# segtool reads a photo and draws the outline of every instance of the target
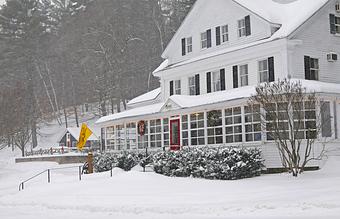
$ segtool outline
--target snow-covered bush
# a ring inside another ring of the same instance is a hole
[[[101,153],[95,154],[94,159],[94,167],[96,172],[101,172],[108,171],[113,167],[118,167],[126,171],[128,171],[138,164],[142,166],[152,162],[145,158],[145,153],[139,152],[134,152],[122,151],[124,152],[116,153]]]
[[[156,173],[162,174],[167,176],[188,177],[225,180],[233,180],[258,176],[261,174],[261,170],[263,166],[263,160],[261,157],[261,150],[254,148],[238,148],[234,147],[228,148],[206,148],[188,148],[178,151],[171,151],[155,154],[153,158],[153,166]]]

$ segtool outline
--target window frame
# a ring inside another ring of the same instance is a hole
[[[174,80],[174,94],[177,95],[181,95],[181,80]]]
[[[188,54],[193,52],[193,38],[191,37],[187,37],[186,39],[185,37],[186,45],[186,53]]]
[[[221,85],[222,81],[221,78],[221,74],[220,70],[216,70],[211,72],[211,84],[212,92],[216,92],[221,91]]]
[[[260,84],[261,83],[269,82],[269,66],[268,57],[267,59],[263,59],[258,61],[258,72]],[[266,70],[265,68],[261,69],[261,63],[262,63],[265,62],[266,64]],[[265,75],[265,77],[261,77],[263,76],[264,73]],[[267,79],[265,80],[262,79]]]
[[[225,140],[226,144],[241,143],[243,142],[243,126],[242,115],[243,117],[242,110],[242,106],[236,106],[238,107],[233,107],[224,109],[224,116],[225,124],[223,128],[225,129]],[[230,114],[226,112],[230,110],[231,110],[231,114]],[[228,131],[231,127],[232,131],[230,132]],[[232,141],[229,141],[230,137],[232,138]],[[240,128],[240,132],[236,132],[237,130],[239,131]],[[238,112],[237,108],[238,110],[239,107],[239,114]]]
[[[241,18],[243,19],[239,19],[237,22],[238,32],[238,36],[239,38],[247,36],[246,35],[246,23],[245,18]]]
[[[249,68],[248,64],[240,64],[242,65],[238,65],[238,71],[239,83],[239,87],[241,87],[248,86],[249,84]],[[242,73],[241,69],[243,68],[241,67],[247,67],[243,69],[246,69],[246,74],[240,74]],[[243,84],[243,79],[245,78],[246,80],[246,84]]]
[[[189,95],[191,96],[195,96],[196,94],[196,80],[195,76],[192,76],[188,78],[188,83]],[[193,83],[193,84],[191,83],[192,81]]]
[[[318,81],[319,79],[320,67],[319,60],[318,58],[314,58],[310,57],[310,78],[315,78],[310,80],[314,80]],[[312,74],[314,74],[314,77],[312,77]]]
[[[150,134],[149,132],[150,140],[150,148],[152,149],[157,148],[161,148],[162,146],[162,130],[163,128],[162,123],[162,119],[151,119],[153,120],[149,120]]]
[[[222,25],[220,29],[221,33],[220,36],[221,34],[221,44],[229,42],[229,27],[227,23],[226,25]]]
[[[190,135],[190,140],[191,146],[201,146],[205,145],[205,130],[206,128],[204,124],[205,124],[205,114],[204,112],[200,112],[198,113],[194,113],[189,115],[190,117],[190,131],[189,129]],[[194,123],[195,125],[197,127],[194,127]],[[195,134],[194,134],[196,131],[196,137]],[[201,142],[202,140],[202,144]]]
[[[207,49],[208,47],[208,34],[205,30],[205,32],[201,32],[200,37],[201,41],[200,39],[201,44],[200,42],[201,46],[201,50]]]
[[[335,34],[340,35],[340,16],[338,16],[334,15],[335,19],[335,24],[334,22],[335,28]]]
[[[212,110],[207,112],[207,140],[208,140],[207,144],[210,145],[214,145],[223,144],[223,116],[222,111],[224,110]],[[215,124],[210,124],[209,117],[209,113],[214,113],[217,112],[218,114],[218,122]]]

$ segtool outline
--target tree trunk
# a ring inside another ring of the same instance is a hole
[[[38,146],[37,135],[37,127],[35,118],[34,118],[31,125],[32,141],[32,148],[36,148]]]
[[[79,122],[78,117],[77,106],[74,106],[74,110],[76,123],[77,127],[79,127]]]
[[[65,108],[65,106],[63,110],[64,114],[65,122],[66,128],[68,128],[68,124],[67,113]]]

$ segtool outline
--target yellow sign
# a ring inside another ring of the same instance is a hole
[[[81,151],[84,147],[88,138],[92,135],[92,131],[88,128],[86,124],[83,123],[82,126],[79,138],[77,145],[78,150],[80,150]]]

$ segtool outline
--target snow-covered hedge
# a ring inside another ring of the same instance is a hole
[[[132,152],[122,151],[124,152],[116,153],[101,153],[95,154],[94,159],[94,168],[96,172],[101,172],[108,171],[113,167],[118,167],[126,171],[128,171],[138,164],[142,165],[140,166],[146,165],[150,163],[149,159],[145,159],[145,153],[139,152]]]
[[[261,170],[263,166],[263,160],[261,157],[261,152],[259,149],[239,148],[206,148],[188,148],[174,152],[171,151],[159,153],[154,155],[153,164],[155,172],[161,174],[168,176],[185,177],[190,177],[210,179],[229,180],[233,180],[258,176],[261,174]]]

